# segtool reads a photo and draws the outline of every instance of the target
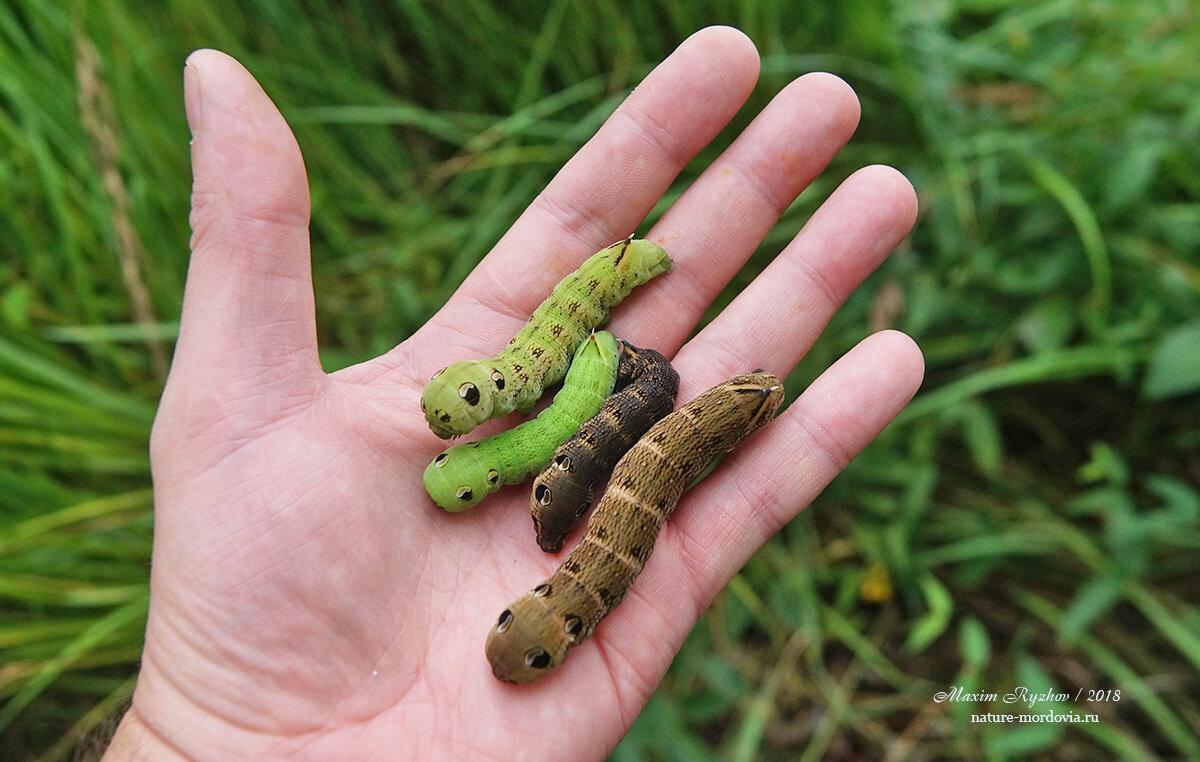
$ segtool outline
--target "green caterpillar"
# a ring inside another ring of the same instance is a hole
[[[559,446],[550,461],[536,478],[530,501],[530,508],[538,544],[545,552],[554,553],[561,551],[565,537],[577,524],[590,507],[593,489],[602,478],[612,471],[615,464],[653,424],[673,410],[679,382],[678,374],[662,354],[621,341],[622,349],[617,378],[617,391],[606,400],[596,415],[587,421],[568,439]]]
[[[516,410],[527,414],[545,389],[563,378],[575,349],[597,327],[607,323],[610,309],[621,301],[637,286],[673,268],[664,249],[646,240],[635,240],[631,237],[594,254],[558,284],[504,351],[492,358],[456,362],[434,374],[421,396],[421,407],[432,431],[443,439],[465,434],[484,421]]]
[[[772,373],[760,372],[737,376],[711,389],[654,425],[615,465],[607,490],[588,523],[586,536],[551,577],[507,607],[490,630],[485,648],[495,676],[505,682],[527,683],[539,679],[560,665],[572,647],[589,638],[601,620],[624,598],[649,557],[662,526],[685,490],[714,460],[771,420],[784,398],[782,383]]]
[[[475,505],[502,485],[519,483],[542,468],[554,453],[556,447],[597,411],[614,387],[621,347],[610,332],[594,332],[576,351],[563,385],[551,404],[535,418],[496,436],[451,447],[434,458],[424,472],[423,483],[430,497],[445,510],[457,512]]]

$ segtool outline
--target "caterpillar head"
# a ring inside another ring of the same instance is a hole
[[[538,476],[531,494],[530,509],[535,528],[537,541],[542,550],[549,553],[560,553],[567,534],[575,527],[591,505],[593,485],[583,483],[571,477],[574,467],[570,454],[559,454],[551,461],[553,469]]]
[[[423,480],[426,491],[438,506],[450,512],[458,512],[476,505],[487,495],[499,488],[499,473],[495,468],[480,469],[471,451],[479,446],[479,442],[475,441],[452,447],[436,456],[424,471]]]
[[[506,380],[501,370],[476,361],[458,361],[437,372],[424,389],[421,399],[421,408],[432,431],[443,439],[468,433],[478,425],[491,417],[494,394],[504,388]]]
[[[616,251],[614,266],[617,271],[629,275],[633,275],[632,282],[636,284],[644,283],[657,276],[671,271],[673,264],[663,248],[645,239],[635,239],[631,237],[607,248]]]
[[[784,400],[785,395],[783,385],[779,378],[768,372],[757,370],[749,374],[738,375],[731,378],[723,386],[733,391],[735,404],[740,408],[748,423],[745,433],[746,436],[772,420]]]
[[[518,683],[529,683],[544,677],[560,665],[573,644],[584,637],[585,622],[578,616],[559,613],[545,602],[551,591],[550,583],[543,583],[516,601],[503,611],[489,633],[485,649],[495,677],[505,682]]]

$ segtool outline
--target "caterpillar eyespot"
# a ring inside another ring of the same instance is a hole
[[[563,379],[574,352],[594,329],[608,322],[609,310],[625,298],[635,287],[673,268],[665,251],[654,243],[631,237],[597,252],[558,284],[504,351],[492,358],[456,362],[434,374],[421,396],[421,408],[432,431],[443,439],[465,434],[484,421],[517,410],[527,414],[546,387]]]
[[[739,375],[713,388],[653,425],[615,465],[608,488],[588,523],[587,534],[550,578],[508,606],[503,629],[494,626],[487,637],[486,652],[496,678],[518,684],[535,681],[557,668],[575,646],[589,638],[603,618],[624,598],[650,555],[660,530],[685,488],[717,458],[771,420],[784,399],[782,383],[770,373]]]
[[[524,661],[525,665],[534,669],[543,669],[549,666],[551,659],[550,655],[545,651],[539,648],[535,648],[530,650],[525,654]]]
[[[597,411],[614,386],[619,360],[619,344],[610,332],[595,333],[578,348],[564,383],[551,404],[535,418],[496,436],[454,446],[435,456],[424,472],[423,481],[426,491],[437,505],[448,511],[457,512],[474,506],[502,485],[519,483],[543,467],[559,444]]]
[[[564,631],[574,639],[582,633],[583,623],[580,617],[573,615],[567,615],[564,621]]]
[[[459,388],[459,395],[469,405],[473,406],[478,404],[481,396],[478,387],[469,382],[464,382]]]
[[[590,508],[594,486],[654,423],[673,410],[680,377],[662,354],[623,343],[617,379],[618,391],[605,400],[599,411],[558,447],[551,461],[535,479],[530,506],[539,546],[546,552],[557,553],[561,551],[565,538]]]

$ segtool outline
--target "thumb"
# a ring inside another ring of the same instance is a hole
[[[191,379],[206,378],[211,383],[252,380],[254,384],[287,383],[319,375],[308,234],[310,204],[303,160],[293,134],[278,110],[250,74],[235,59],[213,50],[199,50],[190,55],[185,66],[184,85],[188,121],[192,134],[193,189],[191,255],[173,372]]]

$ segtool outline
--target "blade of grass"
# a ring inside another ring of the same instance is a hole
[[[153,503],[153,493],[151,489],[142,489],[126,493],[89,500],[54,511],[46,512],[18,522],[0,531],[0,557],[7,553],[15,553],[45,544],[62,542],[70,536],[61,530],[69,527],[78,532],[90,532],[102,528],[111,528],[115,520],[123,518],[127,521],[141,517],[151,510]]]
[[[136,622],[144,621],[146,615],[148,598],[142,597],[116,609],[96,621],[65,647],[57,657],[46,662],[0,710],[0,731],[4,730],[22,710],[78,659],[97,648],[119,630]]]
[[[758,758],[767,726],[776,708],[776,697],[787,675],[796,671],[796,664],[808,642],[803,630],[797,630],[787,639],[776,664],[747,707],[727,758],[735,762],[750,762]]]
[[[1025,160],[1025,165],[1032,178],[1063,207],[1075,228],[1085,253],[1092,276],[1092,306],[1099,310],[1101,320],[1106,318],[1112,295],[1112,268],[1103,232],[1094,211],[1080,190],[1063,174],[1039,158],[1028,156]]]
[[[157,322],[151,323],[62,326],[46,326],[41,333],[49,340],[62,343],[127,342],[137,342],[171,340],[178,338],[179,326],[178,322]]]
[[[36,605],[78,607],[107,607],[145,598],[147,594],[146,584],[120,585],[98,585],[77,580],[67,580],[41,576],[8,574],[0,578],[0,596]]]
[[[88,710],[52,745],[36,758],[34,762],[51,762],[68,758],[72,751],[78,749],[75,759],[84,760],[100,757],[111,734],[103,734],[95,740],[100,748],[90,749],[87,744],[88,740],[95,731],[106,723],[116,723],[119,719],[117,715],[130,701],[137,682],[136,675],[122,682],[107,696]]]
[[[152,422],[154,415],[154,405],[130,395],[115,393],[29,352],[0,337],[0,364],[6,364],[19,372],[47,385],[87,401],[96,408],[128,417],[148,425]]]
[[[1144,362],[1150,351],[1148,347],[1081,346],[1052,353],[1014,360],[1005,365],[978,371],[966,377],[947,383],[932,391],[920,394],[901,411],[891,425],[901,426],[921,417],[953,408],[976,396],[998,389],[1045,381],[1074,379],[1102,375],[1127,373],[1137,365]]]
[[[1184,657],[1192,666],[1200,674],[1200,634],[1182,621],[1145,586],[1131,583],[1125,585],[1122,590],[1124,597],[1132,603],[1153,625]],[[1192,613],[1193,619],[1198,614],[1193,606]]]
[[[1158,697],[1152,688],[1119,657],[1091,635],[1083,634],[1076,645],[1094,664],[1108,674],[1122,691],[1126,691],[1172,744],[1181,752],[1184,758],[1200,759],[1200,741],[1164,700]],[[1017,593],[1017,602],[1028,611],[1052,627],[1057,628],[1062,614],[1054,604],[1033,592],[1023,591]]]

